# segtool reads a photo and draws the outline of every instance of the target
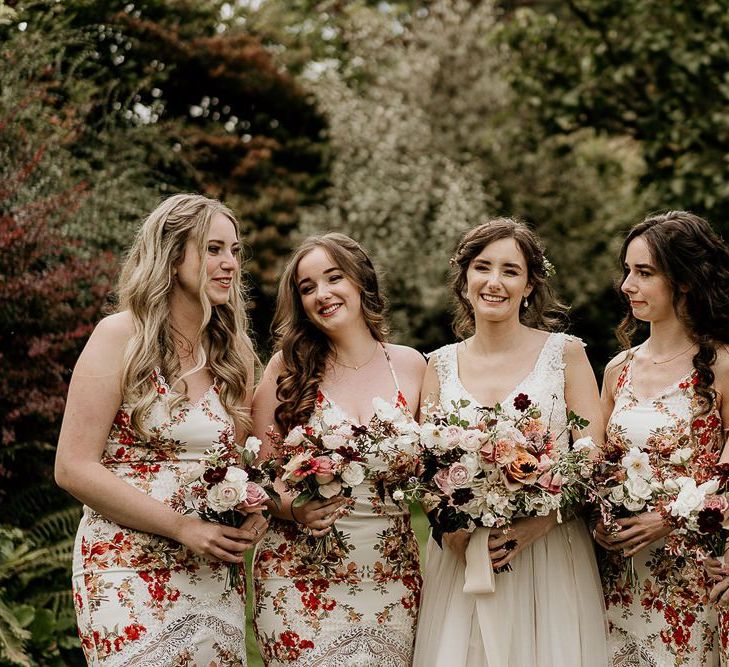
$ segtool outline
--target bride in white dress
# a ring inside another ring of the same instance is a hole
[[[479,529],[472,535],[463,530],[444,536],[442,550],[431,537],[428,543],[422,602],[415,647],[414,667],[599,667],[608,665],[604,603],[591,539],[583,522],[578,518],[559,524],[555,515],[517,519],[507,531]],[[466,233],[453,258],[452,286],[459,308],[454,327],[462,341],[440,348],[431,355],[421,395],[448,410],[453,400],[468,399],[465,417],[476,418],[475,408],[500,403],[505,410],[514,411],[513,399],[522,392],[540,407],[554,434],[564,430],[568,409],[590,421],[590,427],[581,433],[601,442],[603,425],[596,382],[580,340],[564,334],[544,331],[554,326],[561,309],[546,283],[551,268],[535,235],[523,224],[503,217],[481,225]],[[496,574],[493,593],[464,593],[466,564],[479,557],[487,548],[495,570],[509,564],[512,570]],[[568,448],[569,434],[565,432],[558,441],[559,448]]]

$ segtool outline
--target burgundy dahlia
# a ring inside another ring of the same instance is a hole
[[[521,412],[526,411],[532,403],[527,394],[521,393],[514,398],[514,405],[515,409]]]

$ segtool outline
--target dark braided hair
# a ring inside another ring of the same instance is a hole
[[[699,348],[692,361],[697,374],[696,392],[702,403],[700,414],[705,414],[715,405],[716,394],[712,386],[715,378],[712,366],[716,362],[716,345],[729,343],[729,250],[721,237],[715,233],[707,221],[696,215],[685,211],[670,211],[666,213],[651,215],[631,229],[621,248],[620,261],[626,278],[625,261],[628,247],[632,240],[640,236],[647,244],[656,267],[666,278],[671,288],[674,310]],[[629,309],[616,331],[617,338],[626,349],[630,347],[638,322]]]
[[[333,232],[307,238],[291,256],[280,279],[275,316],[272,325],[276,349],[281,351],[283,367],[277,381],[277,397],[280,402],[275,411],[275,421],[283,434],[295,427],[306,423],[314,410],[318,387],[323,379],[327,357],[333,350],[328,337],[309,320],[304,311],[296,280],[296,273],[301,259],[317,247],[326,251],[333,261],[360,290],[362,314],[369,329],[375,339],[383,343],[388,332],[386,324],[386,301],[380,291],[377,273],[369,257],[358,243],[344,234]]]
[[[472,334],[475,328],[475,319],[472,305],[465,296],[467,284],[467,272],[472,261],[490,244],[501,239],[513,238],[523,255],[527,266],[528,282],[533,288],[529,296],[530,308],[520,307],[520,321],[527,326],[549,331],[555,331],[564,328],[565,315],[567,308],[555,297],[548,280],[553,269],[551,265],[546,259],[543,246],[536,234],[523,223],[513,218],[501,217],[490,220],[471,229],[461,239],[451,260],[451,273],[449,283],[455,304],[454,332],[461,340]]]

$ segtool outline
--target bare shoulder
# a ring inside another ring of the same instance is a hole
[[[135,330],[131,314],[127,312],[121,312],[102,319],[94,329],[79,358],[74,371],[77,374],[98,376],[122,373],[124,355],[127,345]]]
[[[636,348],[635,347],[628,350],[623,350],[611,359],[606,366],[603,375],[603,386],[609,389],[611,394],[615,392],[618,379],[622,370],[633,355]]]
[[[98,337],[114,339],[115,341],[124,340],[128,340],[135,333],[135,327],[132,315],[129,311],[122,311],[103,318],[97,325],[94,331],[94,335]]]
[[[611,359],[605,367],[605,375],[618,369],[622,369],[625,364],[635,352],[636,348],[635,347],[628,350],[623,350]]]
[[[567,335],[565,340],[564,351],[564,358],[567,363],[581,361],[586,359],[586,346],[582,339],[572,335]]]
[[[387,351],[394,364],[401,368],[406,369],[410,371],[423,373],[426,367],[426,361],[423,355],[412,347],[387,343],[386,346]]]
[[[284,365],[283,353],[281,351],[277,351],[271,357],[266,365],[264,372],[264,377],[268,378],[275,382],[283,371],[285,366]]]

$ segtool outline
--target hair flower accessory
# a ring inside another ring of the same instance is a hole
[[[556,270],[553,264],[549,261],[547,257],[543,255],[542,262],[542,266],[547,278],[551,278],[556,274]]]

